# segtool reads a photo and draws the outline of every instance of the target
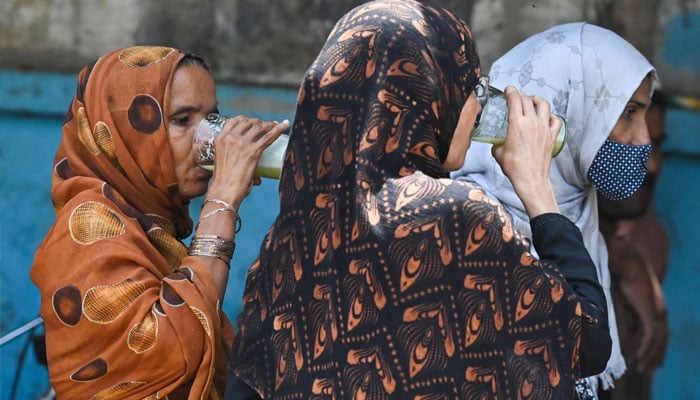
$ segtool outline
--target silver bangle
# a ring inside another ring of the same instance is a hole
[[[205,256],[218,258],[226,263],[230,270],[230,261],[235,250],[235,243],[233,240],[224,238],[216,235],[208,235],[195,235],[192,239],[191,243],[188,249],[188,256]]]
[[[209,212],[200,218],[195,227],[195,231],[196,231],[200,223],[212,216],[221,212],[225,212],[229,211],[234,213],[236,220],[235,224],[236,224],[235,232],[237,233],[241,230],[242,222],[238,213],[238,210],[229,203],[225,201],[214,198],[210,198],[212,199],[207,199],[202,203],[202,209],[206,203],[213,203],[218,204],[224,206],[223,208],[218,208]]]

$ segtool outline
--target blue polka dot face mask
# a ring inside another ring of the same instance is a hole
[[[607,138],[605,142],[596,155],[588,172],[588,176],[594,184],[599,193],[607,199],[616,201],[625,199],[633,195],[642,184],[646,174],[646,163],[650,156],[652,148],[651,144],[638,146],[619,143]]]

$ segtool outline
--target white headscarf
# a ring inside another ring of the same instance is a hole
[[[621,352],[610,292],[610,277],[607,250],[602,236],[599,231],[596,190],[586,175],[596,154],[612,130],[627,103],[644,79],[655,68],[633,46],[613,32],[594,25],[580,22],[559,25],[526,39],[494,62],[489,74],[491,86],[502,89],[511,84],[530,95],[537,95],[551,102],[554,112],[565,117],[568,125],[568,137],[563,151],[553,160],[550,175],[556,198],[562,214],[574,222],[582,232],[585,245],[597,266],[598,276],[606,296],[613,349],[605,371],[599,377],[605,389],[612,387],[614,379],[622,375],[626,368]],[[492,196],[501,201],[513,217],[515,225],[521,232],[530,233],[529,219],[511,184],[491,154],[491,145],[473,142],[462,168],[451,174],[453,178],[471,181],[479,184]],[[596,388],[599,380],[591,379],[591,384]]]

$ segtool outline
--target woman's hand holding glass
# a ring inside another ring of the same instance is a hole
[[[289,128],[289,121],[275,122],[266,122],[256,118],[251,118],[244,116],[238,116],[227,119],[221,131],[214,140],[215,153],[216,151],[214,174],[206,198],[217,198],[229,202],[237,209],[244,197],[248,195],[253,185],[260,185],[260,178],[255,176],[255,171],[264,150],[269,146],[284,132]]]
[[[552,157],[552,150],[562,123],[560,119],[550,112],[550,103],[537,96],[531,97],[509,85],[505,90],[509,111],[507,136],[504,145],[492,147],[492,154],[500,165],[504,173],[510,180],[516,193],[523,203],[530,218],[549,212],[559,213],[549,174]]]
[[[262,182],[255,174],[258,163],[264,150],[289,128],[289,122],[265,122],[259,119],[242,116],[237,116],[232,118],[228,118],[214,139],[215,163],[214,171],[195,231],[195,237],[209,238],[214,237],[235,243],[235,235],[240,219],[238,214],[241,202],[250,192],[254,184],[258,185]],[[205,257],[212,267],[211,272],[216,282],[220,299],[224,298],[228,276],[229,262],[211,257]]]

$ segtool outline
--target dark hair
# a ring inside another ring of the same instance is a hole
[[[669,100],[668,95],[663,91],[659,89],[654,91],[651,99],[651,103],[650,107],[655,107],[661,109],[662,111],[667,109],[669,105]]]
[[[198,56],[191,53],[185,53],[185,57],[178,63],[178,68],[186,65],[198,66],[210,72],[210,67],[208,63],[202,58]]]

